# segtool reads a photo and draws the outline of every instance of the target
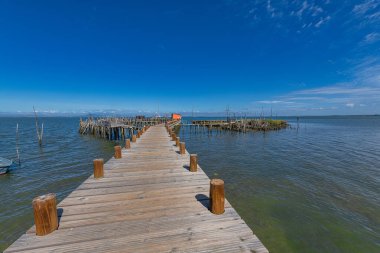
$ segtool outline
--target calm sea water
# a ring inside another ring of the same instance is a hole
[[[182,127],[180,131],[180,138],[186,141],[186,146],[190,153],[198,153],[200,165],[211,178],[221,178],[225,180],[227,198],[271,252],[380,252],[380,117],[371,117],[320,117],[300,118],[298,129],[295,118],[288,119],[292,125],[292,129],[263,133],[253,132],[244,134],[232,132],[203,131]],[[32,198],[47,192],[57,192],[59,200],[65,197],[92,173],[92,160],[98,156],[107,159],[112,156],[114,143],[89,136],[81,136],[77,132],[79,118],[43,118],[45,130],[43,147],[38,146],[33,118],[0,118],[0,156],[8,158],[16,158],[15,128],[19,122],[20,134],[19,146],[21,159],[21,166],[14,166],[10,174],[0,177],[0,251],[7,247],[31,226],[33,222],[31,203]]]
[[[92,160],[98,157],[108,159],[112,156],[114,143],[88,136],[78,135],[79,118],[40,118],[40,123],[44,123],[43,147],[39,147],[35,126],[34,118],[0,118],[0,156],[10,159],[16,159],[16,124],[19,123],[19,149],[21,164],[12,166],[10,174],[0,175],[0,253],[33,225],[33,213],[31,202],[34,197],[50,192],[57,193],[58,202],[65,197],[90,175],[93,169]]]

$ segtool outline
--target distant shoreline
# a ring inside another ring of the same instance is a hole
[[[80,114],[75,114],[69,113],[71,114],[49,113],[43,113],[39,112],[38,115],[40,117],[52,118],[59,117],[63,118],[86,117],[90,116],[95,117],[133,117],[138,115],[155,116],[152,114],[145,113],[117,114],[110,113],[98,114],[94,113]],[[303,118],[310,118],[333,117],[379,117],[380,114],[348,114],[346,115],[304,115],[300,116],[296,115],[287,115],[267,116],[262,117],[264,118],[298,118],[296,117]],[[18,117],[23,117],[27,118],[30,117],[34,117],[34,112],[26,113],[14,113],[0,112],[0,118],[13,117],[11,118]],[[226,115],[202,115],[198,116],[196,115],[192,116],[190,115],[182,114],[184,118],[188,119],[189,118],[226,118]],[[236,118],[246,117],[247,118],[261,118],[256,115],[248,115],[244,116],[240,115],[236,115]],[[163,117],[166,115],[170,115],[170,113],[165,113],[161,115]]]

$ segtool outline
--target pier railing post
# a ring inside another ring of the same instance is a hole
[[[132,142],[136,142],[136,135],[132,135]]]
[[[210,182],[210,197],[209,195],[210,201],[210,211],[214,214],[223,214],[224,212],[225,199],[224,188],[224,181],[220,179],[212,179]]]
[[[131,148],[130,139],[126,139],[125,142],[125,149],[130,149]]]
[[[180,142],[180,153],[181,155],[185,154],[185,142]]]
[[[196,172],[197,170],[198,159],[197,158],[197,154],[190,154],[190,171],[192,172]]]
[[[94,161],[93,159],[94,169],[94,178],[100,178],[104,177],[104,170],[103,166],[104,164],[104,160],[102,159],[95,159]]]
[[[176,146],[179,146],[180,144],[180,137],[176,137]]]
[[[122,158],[121,147],[122,146],[115,146],[114,149],[115,153],[114,154],[115,159],[119,159]]]
[[[56,196],[53,192],[48,194],[44,195],[34,198],[32,202],[34,213],[34,218],[36,229],[36,235],[42,236],[46,235],[52,232],[58,228],[58,219],[56,203]]]

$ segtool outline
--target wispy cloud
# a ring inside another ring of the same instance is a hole
[[[368,34],[364,37],[364,38],[362,42],[362,44],[370,44],[380,41],[380,33],[376,32],[372,32]]]
[[[257,101],[257,103],[266,104],[293,104],[294,102],[289,101],[273,100],[260,100],[262,101]]]
[[[314,25],[317,29],[318,28],[322,25],[328,22],[331,18],[332,17],[329,16],[325,17],[321,17],[319,21]]]
[[[284,111],[298,113],[302,112],[305,114],[311,113],[311,111],[336,112],[336,113],[343,112],[349,113],[349,111],[356,112],[360,112],[365,108],[366,112],[380,113],[380,58],[372,57],[363,60],[350,70],[352,73],[352,80],[347,82],[333,84],[316,88],[304,89],[299,90],[277,97],[272,100],[264,100],[255,102],[258,104],[267,104],[276,105]]]
[[[362,15],[367,13],[377,8],[380,4],[380,2],[377,0],[367,0],[359,4],[355,5],[353,9],[353,11],[355,14]]]

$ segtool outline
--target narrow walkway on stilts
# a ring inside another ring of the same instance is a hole
[[[181,155],[178,148],[172,140],[163,125],[150,127],[136,142],[131,143],[131,149],[122,149],[122,159],[113,158],[104,164],[104,178],[96,179],[92,176],[84,182],[66,198],[58,204],[58,211],[61,215],[58,230],[44,236],[36,236],[34,226],[8,248],[5,252],[134,252],[265,252],[269,252],[226,200],[224,213],[219,215],[214,214],[209,211],[209,198],[210,180],[198,165],[197,172],[189,172],[189,163],[190,157],[188,153]]]

